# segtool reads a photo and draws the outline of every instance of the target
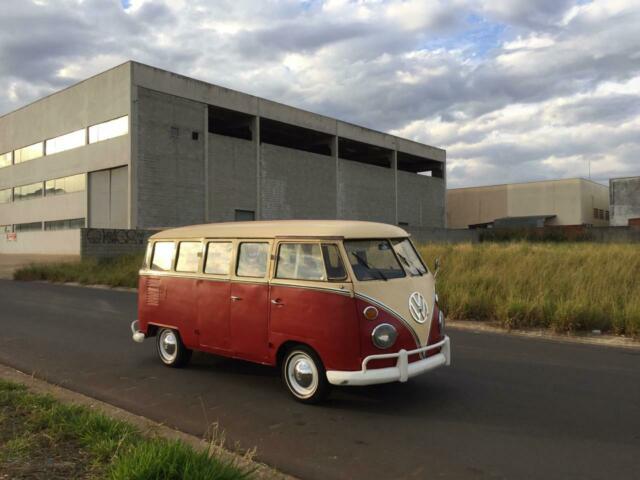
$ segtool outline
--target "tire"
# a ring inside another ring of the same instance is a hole
[[[331,387],[326,376],[326,372],[321,360],[314,350],[307,346],[303,345],[298,345],[289,349],[284,356],[281,366],[281,374],[283,382],[294,399],[302,403],[309,404],[316,404],[322,402],[328,397]]]
[[[185,347],[177,330],[165,328],[160,328],[157,333],[156,338],[156,346],[158,355],[162,363],[166,366],[175,368],[179,368],[188,364],[191,358],[192,351]]]

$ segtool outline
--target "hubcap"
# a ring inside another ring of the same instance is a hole
[[[172,363],[175,359],[177,355],[177,339],[173,331],[168,330],[164,330],[161,334],[159,341],[159,347],[160,354],[163,360],[167,363]]]
[[[290,356],[287,365],[287,379],[290,387],[295,395],[301,398],[308,398],[314,394],[318,385],[318,371],[314,361],[305,353],[297,352]]]

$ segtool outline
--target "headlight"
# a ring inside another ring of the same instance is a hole
[[[372,341],[375,346],[381,349],[386,349],[391,347],[395,342],[397,338],[397,331],[394,326],[384,323],[379,325],[373,330],[372,335]]]
[[[440,309],[438,319],[440,332],[443,336],[444,335],[445,323],[445,318],[444,314]]]

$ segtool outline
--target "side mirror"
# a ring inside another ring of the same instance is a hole
[[[441,259],[437,258],[435,260],[435,265],[434,278],[436,278],[440,269],[440,260]]]

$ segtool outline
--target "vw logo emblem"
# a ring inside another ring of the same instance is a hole
[[[411,315],[415,321],[422,324],[427,320],[428,314],[428,306],[425,299],[419,292],[415,292],[410,295],[409,300],[409,308]]]

